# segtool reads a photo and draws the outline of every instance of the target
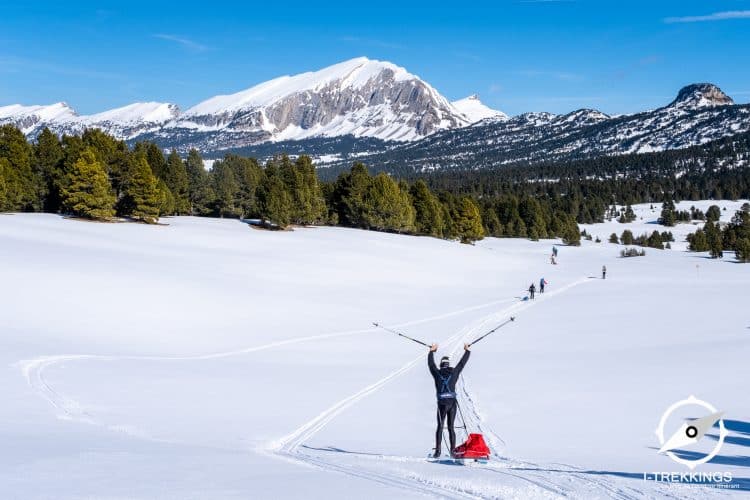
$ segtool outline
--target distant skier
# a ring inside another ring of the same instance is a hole
[[[606,279],[606,271],[607,273],[606,265],[602,267],[602,279]]]
[[[435,439],[435,451],[433,457],[438,458],[441,454],[442,431],[445,420],[447,419],[451,456],[456,446],[456,439],[454,427],[457,409],[457,404],[455,387],[459,377],[470,355],[470,344],[464,344],[464,353],[455,368],[450,366],[450,360],[448,356],[442,356],[440,363],[440,369],[435,366],[434,354],[438,349],[438,344],[433,344],[428,355],[428,365],[430,372],[434,379],[437,398],[437,425]]]
[[[555,265],[557,264],[556,259],[554,253],[550,256],[550,260],[551,264]]]
[[[545,285],[548,284],[544,278],[541,278],[539,284],[539,292],[543,294],[545,289]]]
[[[553,246],[552,251],[554,257],[556,258],[558,254],[558,250],[556,246]]]
[[[535,296],[535,293],[536,289],[534,283],[532,283],[529,288],[528,290],[529,294],[531,300],[534,300]]]

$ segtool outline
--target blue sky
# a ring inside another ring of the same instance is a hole
[[[526,111],[565,112],[588,106],[610,113],[632,112],[667,104],[684,84],[707,81],[716,83],[738,102],[750,102],[750,0],[729,0],[708,2],[674,1],[497,0],[493,2],[308,2],[183,2],[181,6],[135,0],[128,2],[7,2],[0,17],[0,104],[45,104],[64,100],[81,113],[92,113],[138,101],[150,100],[175,102],[184,109],[213,95],[235,92],[276,76],[317,69],[358,55],[391,61],[422,77],[451,100],[477,92],[486,104],[514,115]]]

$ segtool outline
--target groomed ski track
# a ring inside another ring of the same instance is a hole
[[[313,449],[304,447],[304,443],[308,441],[345,410],[388,384],[424,361],[425,353],[421,354],[385,377],[340,401],[277,442],[270,444],[268,451],[284,458],[326,470],[343,473],[433,497],[450,498],[498,498],[503,492],[471,487],[468,481],[458,484],[447,481],[440,481],[411,472],[406,473],[374,471],[360,467],[340,463],[330,458],[331,453],[315,454]],[[537,491],[525,491],[535,496],[556,498],[574,496],[581,493],[581,485],[571,488],[550,479],[553,474],[550,469],[563,470],[571,480],[581,483],[592,497],[626,499],[647,497],[643,493],[601,478],[594,479],[568,465],[555,464],[551,467],[504,457],[496,451],[504,446],[504,441],[483,423],[478,407],[463,377],[459,387],[459,400],[469,427],[477,429],[489,439],[493,453],[492,460],[486,464],[467,462],[466,466],[503,475],[517,483],[527,483]],[[508,317],[545,302],[583,283],[589,282],[591,278],[582,278],[555,290],[548,292],[534,300],[518,301],[509,307],[485,316],[470,323],[446,341],[451,348],[452,354],[459,352],[465,342],[469,342],[485,331]],[[425,458],[360,454],[359,459],[400,463],[425,463]]]
[[[425,458],[378,455],[360,455],[361,460],[370,460],[379,467],[369,468],[340,462],[333,457],[335,451],[315,450],[304,445],[339,415],[423,362],[425,353],[419,355],[391,373],[338,402],[285,436],[256,451],[278,459],[364,479],[430,497],[451,498],[494,498],[517,495],[523,490],[523,495],[544,498],[578,496],[584,491],[591,497],[624,499],[649,497],[653,492],[641,491],[626,485],[633,480],[596,478],[571,466],[560,464],[542,465],[505,457],[498,450],[504,449],[504,440],[483,422],[477,401],[464,377],[459,385],[459,400],[468,426],[477,429],[486,436],[493,451],[492,459],[488,464],[467,463],[467,467],[502,475],[505,479],[495,487],[486,480],[474,486],[470,480],[457,482],[434,474],[424,475],[412,470],[398,468],[399,463],[426,464]],[[82,405],[53,388],[44,377],[45,370],[55,365],[86,360],[101,361],[140,361],[171,362],[208,360],[236,356],[308,342],[373,332],[373,327],[283,340],[237,350],[203,355],[171,357],[161,356],[116,356],[81,354],[44,356],[15,363],[33,389],[54,407],[59,418],[101,426],[116,432],[129,432],[120,426],[108,426],[87,412]],[[520,301],[514,298],[480,304],[441,314],[388,326],[399,328],[425,323],[505,304],[512,303],[507,307],[483,316],[469,323],[443,343],[455,353],[467,342],[502,321],[537,305],[543,307],[544,302],[592,279],[582,278],[539,296],[536,300]],[[393,470],[382,470],[381,464],[394,464]],[[139,438],[161,441],[144,435],[132,434]],[[672,497],[667,490],[658,492],[663,497]]]

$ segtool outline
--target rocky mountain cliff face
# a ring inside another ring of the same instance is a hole
[[[411,140],[423,137],[439,130],[467,125],[467,119],[454,109],[448,101],[429,85],[404,69],[390,63],[358,58],[314,72],[275,79],[252,88],[232,95],[215,97],[188,109],[180,119],[171,124],[170,128],[259,132],[268,140],[299,139],[314,136],[333,136],[350,134],[355,136],[374,137],[386,140]]]
[[[387,62],[356,58],[313,72],[277,78],[233,94],[213,97],[181,112],[175,104],[153,102],[137,103],[90,116],[80,116],[64,102],[46,106],[0,106],[0,124],[12,123],[33,139],[45,126],[59,134],[77,134],[88,128],[98,128],[128,141],[151,140],[166,148],[176,148],[183,153],[194,147],[210,157],[234,151],[263,158],[278,152],[313,154],[320,165],[344,165],[356,160],[384,169],[406,164],[417,170],[444,168],[485,168],[517,162],[537,162],[615,154],[657,151],[699,144],[750,129],[750,105],[738,105],[714,84],[702,83],[685,86],[668,106],[632,115],[610,116],[597,110],[583,109],[562,115],[541,112],[525,113],[511,118],[482,104],[476,95],[450,103],[431,86],[403,68]]]
[[[389,141],[411,141],[420,139],[440,130],[463,127],[472,121],[427,83],[398,66],[387,62],[356,58],[317,71],[276,78],[235,94],[213,97],[181,113],[176,105],[165,103],[138,103],[89,116],[80,116],[64,103],[47,106],[8,106],[0,108],[0,123],[13,123],[33,138],[45,126],[58,133],[79,133],[86,128],[97,127],[126,140],[145,138],[157,141],[164,147],[177,147],[183,150],[193,146],[203,150],[221,150],[272,141],[297,140],[313,137],[336,137],[340,136],[369,137]]]
[[[419,171],[444,168],[491,168],[510,163],[527,162],[533,163],[584,158],[605,155],[659,151],[691,146],[750,130],[750,105],[737,105],[716,86],[709,84],[695,84],[681,89],[676,99],[664,107],[636,114],[611,117],[596,110],[580,110],[564,115],[555,115],[548,113],[527,113],[502,121],[480,122],[472,126],[457,130],[441,131],[423,140],[369,155],[358,155],[359,160],[388,169],[393,166],[407,164]]]

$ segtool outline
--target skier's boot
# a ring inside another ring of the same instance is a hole
[[[434,449],[434,453],[432,457],[432,458],[436,458],[434,459],[440,458],[441,454],[441,450],[440,448],[436,448]]]

